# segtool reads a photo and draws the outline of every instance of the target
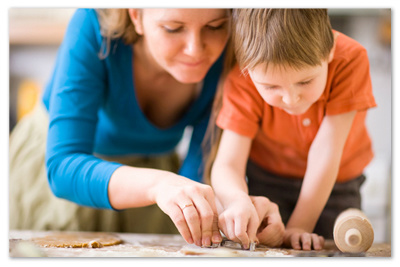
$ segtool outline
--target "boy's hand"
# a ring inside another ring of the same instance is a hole
[[[312,248],[315,250],[319,250],[323,249],[324,245],[324,238],[314,233],[310,233],[298,228],[288,228],[290,229],[286,229],[284,236],[284,245],[287,247],[292,247],[293,249],[302,250],[300,249],[307,250],[311,250]]]
[[[285,231],[285,227],[282,221],[279,211],[278,205],[270,201],[268,198],[260,196],[249,196],[252,202],[257,211],[260,221],[259,226],[257,232],[257,237],[260,243],[266,245],[270,247],[278,247],[282,245]]]
[[[240,242],[244,249],[248,249],[250,245],[250,242],[258,242],[256,237],[257,229],[259,225],[259,220],[258,215],[256,209],[251,200],[247,194],[237,195],[234,201],[230,202],[227,206],[223,207],[223,211],[220,213],[218,220],[218,225],[221,230],[227,238],[235,242]]]

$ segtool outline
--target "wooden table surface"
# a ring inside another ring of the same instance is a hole
[[[99,248],[49,248],[39,247],[32,242],[32,238],[50,235],[55,232],[21,231],[10,230],[9,233],[9,253],[10,257],[108,257],[391,257],[391,245],[384,243],[374,243],[366,253],[354,254],[341,253],[336,247],[333,240],[326,240],[324,249],[320,251],[302,251],[290,249],[273,248],[273,249],[258,245],[255,251],[248,251],[223,247],[219,248],[200,248],[194,245],[188,245],[180,235],[141,234],[121,233],[113,233],[123,241],[121,244]]]

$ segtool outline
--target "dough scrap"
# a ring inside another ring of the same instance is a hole
[[[196,246],[192,244],[191,245],[187,245],[182,248],[179,252],[185,256],[193,256],[216,257],[282,257],[289,256],[288,253],[281,249],[267,248],[261,247],[253,251],[229,248],[225,247],[213,248],[204,248]]]
[[[109,233],[97,232],[58,232],[42,237],[33,238],[32,241],[36,244],[42,247],[49,247],[72,248],[100,248],[100,247],[116,245],[122,243],[122,240],[115,235]]]

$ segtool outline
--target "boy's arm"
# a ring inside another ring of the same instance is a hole
[[[244,194],[248,195],[248,190],[245,178],[246,166],[252,141],[251,138],[243,136],[229,130],[224,130],[222,134],[215,161],[214,161],[211,174],[211,182],[215,192],[219,199],[222,206],[225,207],[237,196],[236,194]]]
[[[251,242],[256,241],[256,235],[259,222],[257,212],[248,195],[248,188],[245,179],[246,166],[252,140],[248,137],[243,136],[229,130],[224,130],[222,134],[217,154],[211,172],[211,183],[214,190],[217,201],[220,205],[219,211],[219,227],[226,236],[233,241],[242,243],[244,248],[248,248]]]
[[[229,130],[224,130],[221,139],[217,155],[212,169],[211,178],[211,182],[215,193],[219,216],[219,220],[218,224],[223,233],[230,239],[237,242],[241,242],[244,248],[248,248],[250,242],[260,242],[272,247],[278,246],[282,244],[284,229],[284,225],[280,215],[278,206],[264,197],[249,196],[247,184],[245,180],[247,162],[252,141],[252,139],[238,134]]]
[[[343,149],[354,119],[356,111],[346,113],[337,115],[330,115],[325,117],[315,138],[312,144],[308,155],[307,168],[297,204],[287,224],[284,244],[300,250],[301,248],[300,242],[304,250],[310,250],[312,244],[315,249],[322,249],[323,241],[314,235],[310,235],[312,232],[320,215],[326,204],[336,180],[338,173]]]

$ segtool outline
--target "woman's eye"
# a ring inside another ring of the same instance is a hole
[[[217,30],[222,29],[224,28],[226,23],[222,23],[222,24],[215,26],[211,25],[207,25],[207,28],[211,30]]]
[[[180,31],[181,31],[182,27],[172,28],[164,26],[163,25],[164,30],[169,33],[176,33]]]

